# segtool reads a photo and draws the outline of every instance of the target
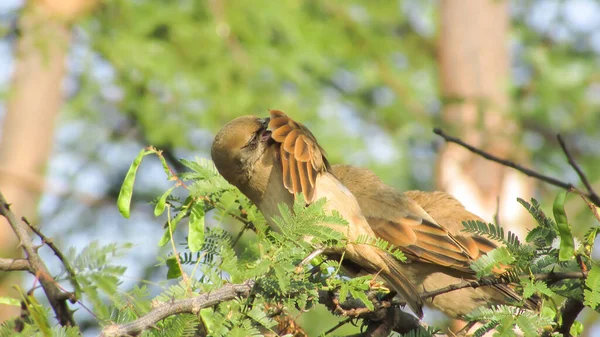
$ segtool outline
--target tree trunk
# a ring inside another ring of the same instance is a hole
[[[445,126],[452,134],[460,137],[468,143],[501,157],[511,158],[515,161],[526,164],[526,157],[514,139],[519,127],[509,116],[510,97],[508,91],[510,68],[509,52],[507,47],[509,26],[508,1],[499,0],[442,0],[440,10],[439,58],[441,91],[445,103],[442,114]],[[454,195],[471,211],[488,221],[498,221],[506,228],[514,232],[522,239],[526,233],[526,224],[533,224],[532,220],[521,205],[516,202],[517,196],[528,200],[533,194],[533,181],[513,170],[482,158],[455,144],[446,144],[438,159],[436,177],[438,188]],[[452,330],[459,330],[465,324],[455,320]]]
[[[43,172],[52,148],[55,122],[64,99],[61,86],[65,73],[65,62],[71,36],[70,21],[91,7],[92,0],[38,0],[27,3],[20,19],[19,26],[21,34],[15,49],[15,65],[11,90],[6,101],[6,114],[3,121],[0,148],[0,189],[10,203],[13,211],[19,216],[24,216],[35,223],[37,201],[44,187]],[[8,223],[2,218],[0,222],[0,256],[16,256],[21,253],[16,249],[18,242]],[[0,296],[17,296],[11,286],[19,281],[16,273],[8,274],[0,274]],[[0,304],[0,322],[19,314],[19,308]]]
[[[508,91],[510,68],[508,45],[509,18],[507,1],[487,0],[458,1],[453,0],[442,0],[440,14],[439,58],[442,94],[446,103],[443,110],[443,120],[449,130],[469,143],[501,157],[507,157],[521,163],[526,163],[525,153],[519,149],[515,139],[519,128],[509,114],[510,97]],[[491,222],[498,210],[501,224],[523,237],[525,230],[522,224],[533,222],[521,205],[516,202],[517,197],[528,199],[533,195],[533,181],[515,171],[484,159],[454,144],[447,144],[439,157],[437,172],[437,183],[439,188],[453,194],[472,211]]]

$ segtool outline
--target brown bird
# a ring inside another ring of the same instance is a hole
[[[402,193],[385,184],[371,170],[345,165],[333,165],[331,171],[355,196],[363,213],[376,235],[393,244],[407,256],[410,262],[403,265],[403,272],[411,282],[423,291],[437,290],[449,285],[459,283],[464,279],[476,279],[475,272],[468,267],[476,259],[497,247],[495,243],[482,236],[463,233],[462,221],[473,220],[484,221],[470,212],[455,198],[444,192],[433,192],[411,191]],[[512,303],[520,301],[521,297],[509,285],[495,285],[490,287],[466,288],[439,295],[430,301],[432,305],[453,318],[458,318],[471,312],[478,307],[492,303]],[[526,307],[533,309],[537,307],[536,299],[525,302]]]
[[[345,226],[333,224],[322,224],[336,231],[343,233],[349,242],[341,251],[326,251],[329,256],[340,256],[343,252],[345,266],[354,271],[363,271],[380,276],[401,296],[418,316],[422,317],[422,301],[416,289],[402,273],[402,263],[389,254],[370,245],[353,243],[361,234],[375,238],[375,234],[365,219],[355,198],[345,186],[329,172],[330,167],[322,149],[313,135],[305,126],[291,119],[279,110],[270,110],[270,119],[262,119],[252,116],[239,117],[230,122],[219,131],[214,140],[211,152],[214,163],[221,175],[254,202],[267,220],[279,214],[278,204],[283,203],[292,206],[296,194],[302,193],[306,202],[310,203],[321,198],[326,198],[325,211],[330,212],[336,210],[349,224]]]

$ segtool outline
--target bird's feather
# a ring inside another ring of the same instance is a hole
[[[311,203],[314,199],[317,176],[327,171],[329,167],[324,151],[319,145],[313,134],[303,125],[291,119],[284,113],[278,110],[270,110],[270,117],[269,128],[272,132],[271,137],[275,142],[280,154],[282,169],[283,167],[283,182],[285,187],[293,194],[302,193],[307,203]]]

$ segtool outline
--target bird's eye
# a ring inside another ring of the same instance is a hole
[[[258,133],[254,133],[249,140],[243,147],[243,148],[250,147],[252,148],[256,146],[258,142]]]

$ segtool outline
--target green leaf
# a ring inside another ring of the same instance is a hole
[[[166,264],[168,269],[167,275],[167,279],[174,279],[178,278],[182,276],[182,272],[180,268],[175,256],[171,256],[166,260]]]
[[[345,302],[346,301],[349,289],[349,285],[344,283],[343,285],[342,283],[340,288],[339,295],[339,299],[341,303]]]
[[[137,171],[142,161],[143,157],[152,152],[142,149],[138,154],[131,165],[126,175],[120,190],[119,195],[117,201],[118,208],[121,214],[126,218],[130,218],[130,208],[133,189],[135,179]]]
[[[284,293],[288,291],[290,287],[290,279],[286,271],[281,265],[277,264],[277,265],[273,266],[274,271],[280,288],[282,293]]]
[[[585,284],[587,288],[584,292],[584,305],[590,306],[592,308],[596,308],[600,302],[600,266],[594,264],[588,274]]]
[[[535,293],[539,293],[543,294],[547,296],[552,296],[555,294],[548,287],[545,282],[540,281],[532,282],[534,281],[530,279],[523,282],[522,281],[523,289],[523,296],[525,299],[529,298],[535,294]]]
[[[574,253],[574,241],[564,208],[564,203],[568,192],[560,192],[556,198],[553,207],[553,211],[555,220],[557,224],[560,238],[559,261],[568,261],[573,259]]]
[[[162,196],[160,197],[155,206],[154,213],[155,217],[157,217],[161,215],[164,211],[166,207],[166,201],[167,197],[171,194],[173,190],[176,186],[174,186],[170,188],[165,192],[164,192]]]
[[[189,222],[188,245],[190,251],[194,252],[198,252],[202,247],[204,243],[205,239],[205,215],[202,203],[194,204],[191,210]]]
[[[516,320],[517,325],[521,330],[523,333],[525,337],[538,337],[539,335],[537,330],[533,323],[529,318],[530,317],[522,316],[518,316]]]
[[[471,264],[471,269],[477,272],[477,276],[480,277],[485,276],[490,274],[494,268],[500,265],[510,265],[514,260],[514,258],[510,252],[506,247],[499,247],[482,256]]]
[[[592,249],[596,238],[600,232],[600,227],[596,226],[595,226],[591,228],[590,228],[586,234],[584,236],[584,243],[586,250],[586,254],[591,254]]]
[[[203,308],[205,309],[201,309],[199,314],[204,326],[209,334],[214,330],[213,327],[215,326],[214,313],[214,309],[212,308]]]
[[[20,306],[21,304],[19,300],[14,298],[8,297],[0,296],[0,304],[15,306]]]
[[[580,322],[579,321],[575,321],[571,327],[570,332],[571,335],[573,336],[577,336],[581,335],[584,329],[584,325]]]
[[[359,291],[352,289],[350,289],[350,292],[353,297],[358,299],[362,301],[369,310],[374,310],[374,305],[370,299],[369,301],[369,299],[365,292],[359,290]]]

